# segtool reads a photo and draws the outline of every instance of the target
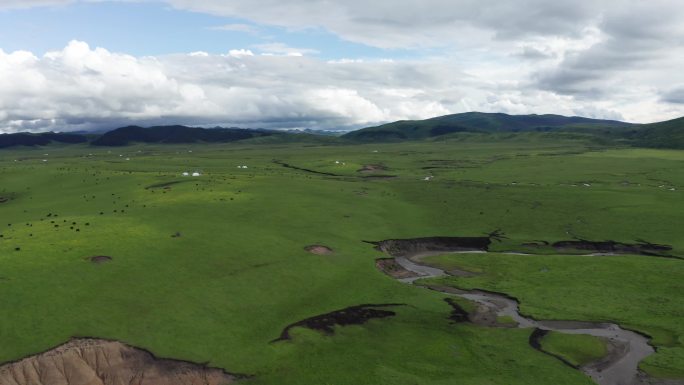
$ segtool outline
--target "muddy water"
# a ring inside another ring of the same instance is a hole
[[[618,325],[611,323],[603,323],[568,321],[553,321],[535,320],[520,314],[517,301],[504,295],[500,294],[475,290],[463,291],[458,290],[454,291],[450,290],[448,294],[458,296],[478,303],[485,306],[493,311],[499,316],[508,316],[517,322],[519,328],[533,328],[570,334],[583,334],[605,338],[610,341],[609,354],[601,360],[578,368],[590,377],[599,385],[641,385],[655,383],[645,377],[638,369],[639,362],[655,352],[654,348],[648,344],[649,339],[635,332],[623,329]],[[396,257],[396,262],[406,269],[421,276],[408,278],[399,280],[411,284],[417,279],[443,276],[447,275],[445,271],[434,267],[415,262],[420,260],[420,256],[414,256],[412,260],[406,257]]]

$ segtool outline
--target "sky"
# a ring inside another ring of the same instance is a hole
[[[0,133],[27,131],[82,131],[111,129],[124,125],[176,124],[254,128],[347,130],[405,119],[419,119],[469,111],[573,115],[645,123],[684,116],[684,4],[679,0],[345,0],[117,0],[0,0]]]

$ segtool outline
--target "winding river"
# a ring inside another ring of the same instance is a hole
[[[518,328],[533,328],[545,331],[552,331],[570,334],[582,334],[605,338],[609,341],[608,352],[607,356],[600,360],[583,366],[578,369],[590,376],[598,385],[631,385],[664,384],[669,383],[647,378],[638,368],[639,362],[655,352],[647,337],[632,331],[623,329],[619,325],[612,323],[604,323],[569,321],[553,321],[535,320],[520,314],[517,301],[505,295],[477,290],[443,290],[432,288],[450,295],[458,296],[475,302],[487,308],[498,316],[507,316],[516,321]],[[421,254],[416,254],[409,257],[395,257],[395,261],[405,269],[418,275],[418,277],[399,279],[405,283],[411,284],[418,279],[444,276],[448,274],[443,270],[420,263]]]

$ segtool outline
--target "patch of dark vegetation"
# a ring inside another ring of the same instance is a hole
[[[334,326],[362,325],[372,319],[379,319],[395,316],[396,312],[377,308],[382,308],[400,306],[404,306],[404,304],[365,304],[361,305],[353,306],[347,308],[316,316],[293,323],[284,328],[280,336],[271,342],[291,340],[290,330],[296,327],[302,327],[319,331],[327,335],[334,335]]]
[[[398,279],[402,279],[418,277],[418,274],[406,269],[398,263],[396,262],[395,258],[380,258],[375,261],[376,268],[393,278]]]
[[[185,182],[186,181],[172,181],[168,182],[164,182],[151,185],[150,185],[144,188],[146,189],[155,189],[171,187],[171,186]]]
[[[108,256],[93,256],[86,258],[91,262],[96,264],[100,264],[112,261],[113,259],[112,257]]]
[[[376,242],[370,241],[363,241],[375,245],[375,249],[395,257],[405,257],[428,253],[439,253],[477,251],[487,251],[493,240],[500,240],[505,236],[498,230],[485,237],[430,237],[407,239],[393,239]]]
[[[275,160],[273,160],[273,163],[283,166],[283,167],[306,172],[321,175],[339,177],[343,175],[333,174],[335,173],[322,172],[295,166],[289,164],[281,161]]]
[[[0,384],[25,385],[79,385],[83,384],[104,385],[134,384],[141,385],[186,385],[190,384],[215,385],[223,385],[232,383],[247,376],[228,373],[225,370],[191,362],[171,359],[157,358],[151,352],[116,341],[86,338],[71,339],[70,341],[51,350],[0,366]]]
[[[528,341],[530,346],[534,349],[557,359],[574,369],[579,369],[579,366],[575,365],[571,363],[563,357],[559,355],[544,350],[541,344],[541,341],[550,331],[537,328],[536,327],[531,334]]]
[[[449,316],[449,319],[456,323],[461,323],[469,321],[469,317],[468,312],[463,309],[453,298],[445,298],[444,300],[451,306],[452,310]]]
[[[0,204],[5,203],[9,201],[9,198],[1,196],[0,197]]]
[[[654,256],[659,256],[663,257],[668,255],[662,254],[672,250],[672,246],[656,244],[640,240],[633,244],[618,242],[610,240],[606,241],[591,241],[580,239],[575,240],[554,242],[551,246],[555,249],[561,251],[586,251],[594,253],[621,254],[636,254]]]
[[[333,253],[334,252],[330,247],[323,245],[309,245],[304,248],[307,252],[318,255],[329,255]]]
[[[173,234],[170,236],[173,238],[179,238],[183,235],[179,232],[177,232]]]

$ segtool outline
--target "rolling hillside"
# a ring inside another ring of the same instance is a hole
[[[50,133],[30,134],[32,133],[20,133],[0,135],[0,148],[19,146],[39,146],[47,145],[51,143],[67,143],[69,144],[84,143],[88,141],[87,135],[48,132]]]
[[[621,129],[634,126],[630,123],[608,120],[601,120],[578,117],[568,117],[557,115],[509,115],[501,113],[491,113],[469,112],[460,114],[448,115],[424,120],[410,121],[400,121],[354,131],[344,136],[349,139],[364,141],[381,141],[421,139],[462,132],[489,133],[534,131],[544,132],[560,130],[583,130],[599,128]]]
[[[488,113],[471,112],[412,121],[400,121],[353,131],[339,137],[313,131],[303,132],[215,127],[210,129],[177,125],[148,127],[132,126],[118,128],[100,135],[68,133],[21,133],[0,135],[0,148],[19,146],[44,146],[53,143],[89,143],[95,146],[123,146],[135,143],[158,143],[162,144],[195,143],[226,143],[246,140],[255,143],[281,143],[292,142],[341,143],[392,142],[452,137],[464,133],[478,137],[480,141],[498,141],[516,138],[520,140],[541,136],[562,139],[578,139],[601,145],[625,145],[639,147],[684,149],[684,118],[648,124],[633,124],[625,122],[553,115],[510,115],[499,113]]]
[[[153,143],[183,143],[206,142],[232,142],[251,138],[285,134],[270,131],[232,128],[221,128],[219,127],[211,129],[175,125],[173,126],[157,126],[146,128],[135,126],[129,126],[120,128],[107,132],[92,142],[93,145],[100,146],[124,146],[134,142]]]

